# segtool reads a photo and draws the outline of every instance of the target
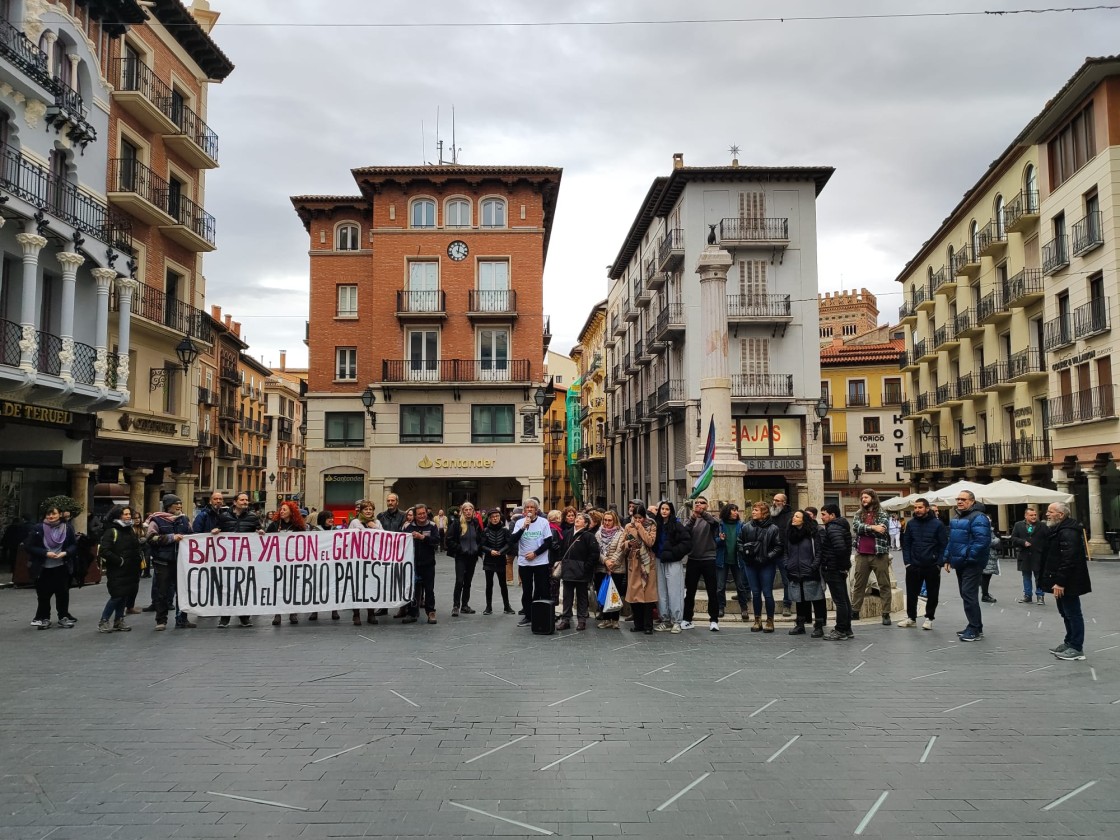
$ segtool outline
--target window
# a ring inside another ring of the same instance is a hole
[[[360,229],[357,224],[347,223],[339,226],[336,231],[336,250],[343,251],[355,251],[360,249]]]
[[[10,116],[6,111],[0,110],[0,146],[7,146],[9,142],[10,130]]]
[[[480,261],[479,266],[479,296],[478,311],[503,312],[511,310],[509,279],[509,264],[505,261]]]
[[[471,428],[472,443],[492,444],[497,443],[514,443],[514,405],[472,405]]]
[[[1028,212],[1034,213],[1038,211],[1038,202],[1039,198],[1037,174],[1037,170],[1032,164],[1026,167],[1024,178],[1026,205]]]
[[[431,228],[436,226],[436,202],[430,199],[417,199],[411,204],[410,223],[410,227],[417,228]]]
[[[356,317],[358,313],[357,302],[357,285],[338,285],[337,310],[337,317]]]
[[[324,442],[326,447],[360,447],[364,445],[364,417],[362,412],[326,412],[325,417],[325,435]]]
[[[858,334],[858,324],[847,324],[843,326],[842,330],[844,336],[854,336]]]
[[[181,378],[182,368],[180,364],[165,361],[164,370],[164,403],[163,412],[170,415],[177,415],[179,408],[179,387]]]
[[[865,455],[864,462],[864,471],[867,473],[882,473],[882,455]]]
[[[866,380],[850,380],[848,383],[848,393],[847,406],[868,406],[868,400],[866,384]]]
[[[135,191],[136,187],[140,158],[138,146],[122,138],[120,144],[117,179],[117,187],[122,191]]]
[[[1054,139],[1048,143],[1048,154],[1053,181],[1052,187],[1056,188],[1095,156],[1095,141],[1092,103],[1090,103],[1065,126]]]
[[[506,204],[504,200],[499,198],[490,198],[482,201],[481,206],[481,227],[506,227]]]
[[[997,195],[994,207],[994,216],[996,240],[1002,241],[1006,238],[1005,217],[1005,209],[1004,200],[1002,195]]]
[[[356,347],[340,347],[336,349],[336,380],[357,380],[356,361]]]
[[[866,435],[876,435],[881,434],[881,422],[879,417],[863,417],[863,433]]]
[[[439,381],[438,358],[438,330],[411,330],[407,335],[408,359],[408,376],[411,381]]]
[[[443,443],[443,405],[401,405],[400,410],[400,444],[417,443]]]
[[[441,311],[439,290],[438,263],[433,261],[414,261],[409,264],[409,277],[408,296],[406,311],[415,312],[436,312]]]
[[[471,205],[469,201],[465,199],[452,199],[447,202],[445,210],[445,226],[455,228],[466,228],[471,226]]]
[[[900,378],[884,378],[883,383],[884,390],[883,399],[883,405],[897,405],[902,403],[902,383]]]
[[[509,330],[504,329],[481,329],[478,333],[479,368],[478,375],[478,380],[490,380],[505,381],[510,378],[509,351]]]

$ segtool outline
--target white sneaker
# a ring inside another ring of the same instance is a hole
[[[692,629],[694,626],[691,621],[683,620],[685,621],[681,621],[679,625],[682,630]]]
[[[933,619],[926,618],[922,625],[922,629],[927,631],[933,629]]]
[[[654,631],[659,632],[665,632],[670,630],[670,625],[665,622],[661,622],[654,626]]]
[[[717,621],[711,621],[709,628],[711,632],[719,632],[719,625]]]
[[[904,619],[904,620],[897,622],[897,626],[907,628],[915,627],[918,623],[916,621],[909,618]]]
[[[670,632],[673,634],[679,634],[682,630],[681,624],[676,623],[672,625]]]
[[[35,627],[39,629],[48,629],[51,625],[51,621],[48,619],[35,619],[31,621],[31,626]]]

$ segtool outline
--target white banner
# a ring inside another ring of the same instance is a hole
[[[409,535],[376,529],[348,529],[329,531],[203,535],[186,536],[179,544],[177,563],[177,591],[180,610],[202,616],[229,616],[308,612],[339,609],[399,607],[411,601],[414,590],[414,542]]]

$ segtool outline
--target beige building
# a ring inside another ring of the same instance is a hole
[[[603,300],[593,308],[578,336],[579,343],[572,351],[573,358],[577,359],[580,371],[579,440],[576,456],[582,488],[581,497],[584,503],[606,508],[607,503],[606,448],[606,379],[607,301]]]
[[[1117,203],[1120,181],[1120,58],[1088,59],[972,187],[898,277],[906,296],[899,315],[906,330],[906,349],[899,362],[908,379],[903,413],[910,424],[916,448],[909,465],[912,483],[920,489],[965,477],[983,481],[1003,477],[1071,491],[1076,495],[1075,515],[1089,527],[1095,548],[1104,549],[1104,532],[1120,519],[1120,479],[1114,461],[1119,435],[1111,354],[1116,340],[1111,330],[1117,307]],[[999,528],[1007,529],[1021,511],[1002,507],[996,513]]]
[[[284,500],[303,501],[305,470],[305,453],[303,438],[307,430],[304,415],[303,397],[306,392],[307,369],[294,369],[287,366],[286,351],[281,350],[279,365],[264,382],[265,410],[268,434],[266,445],[265,465],[268,471],[269,490],[272,496],[270,506],[277,507]]]
[[[553,384],[554,400],[545,409],[542,437],[544,445],[544,494],[541,499],[543,510],[561,509],[575,501],[568,469],[571,434],[576,428],[569,424],[569,394],[573,386],[578,388],[579,369],[577,362],[570,357],[549,350],[546,355],[547,376]]]

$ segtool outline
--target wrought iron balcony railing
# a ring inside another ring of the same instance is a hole
[[[528,382],[530,375],[530,363],[528,359],[484,359],[430,359],[382,360],[382,381],[390,383],[487,383]]]
[[[1060,234],[1042,247],[1042,269],[1044,274],[1049,275],[1068,266],[1069,260],[1068,235]]]
[[[1048,422],[1051,427],[1064,426],[1105,419],[1111,419],[1117,417],[1116,385],[1108,384],[1069,394],[1065,394],[1048,400]]]
[[[1103,244],[1103,228],[1101,211],[1095,211],[1088,214],[1082,219],[1074,223],[1072,227],[1073,251],[1073,256],[1079,256],[1090,251]]]
[[[1097,298],[1076,308],[1073,313],[1074,327],[1074,338],[1083,338],[1106,331],[1110,328],[1109,321],[1108,298]]]

